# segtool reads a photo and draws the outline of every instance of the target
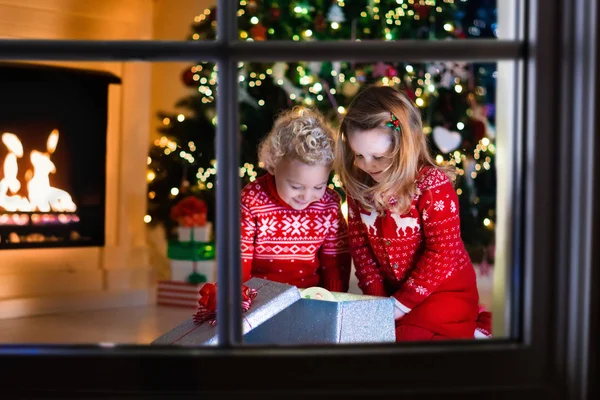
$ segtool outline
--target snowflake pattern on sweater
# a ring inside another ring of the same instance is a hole
[[[349,249],[347,224],[341,211],[339,194],[329,188],[319,201],[312,203],[304,210],[294,210],[278,196],[273,175],[267,174],[244,187],[241,194],[241,250],[244,282],[252,277],[257,277],[302,287],[321,286],[331,291],[344,292],[348,290],[351,263]]]
[[[437,168],[428,168],[422,172],[417,184],[417,193],[408,212],[402,215],[389,211],[381,213],[366,211],[350,198],[348,199],[349,211],[348,220],[351,252],[355,265],[359,286],[366,295],[387,296],[393,295],[405,310],[409,311],[419,304],[433,292],[450,289],[443,286],[456,272],[466,268],[473,268],[461,238],[457,195],[448,177]],[[470,282],[452,282],[452,287],[459,287],[471,284]]]

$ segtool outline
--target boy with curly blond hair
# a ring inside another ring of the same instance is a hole
[[[327,186],[335,155],[335,134],[319,112],[304,108],[296,108],[282,113],[275,122],[272,130],[259,146],[259,159],[267,173],[246,186],[241,193],[241,244],[243,281],[256,277],[293,285],[302,288],[319,286],[331,291],[344,292],[348,290],[351,262],[349,253],[347,224],[341,211],[339,195]]]

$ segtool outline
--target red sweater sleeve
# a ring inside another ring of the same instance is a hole
[[[242,282],[245,282],[251,278],[251,272],[254,252],[256,229],[256,218],[252,213],[248,206],[248,196],[250,195],[243,190],[241,194],[241,208],[240,212],[241,216],[241,227],[240,231],[241,237],[242,278]]]
[[[371,247],[367,232],[360,216],[360,210],[357,204],[348,196],[348,223],[349,229],[350,251],[355,268],[355,273],[358,280],[358,285],[365,295],[383,296],[387,296],[383,283],[383,277],[381,273],[375,256]]]
[[[422,255],[418,260],[415,267],[408,278],[394,294],[395,299],[404,306],[405,311],[409,311],[422,302],[430,294],[435,291],[438,286],[458,269],[468,262],[468,256],[464,249],[461,237],[458,204],[458,198],[451,182],[448,180],[437,187],[426,190],[419,200],[417,206],[422,218],[423,233],[425,240],[425,248]]]
[[[347,292],[349,287],[351,260],[349,250],[348,227],[340,208],[338,199],[337,207],[333,211],[331,217],[331,225],[325,237],[324,242],[320,250],[319,256],[321,265],[321,286],[328,290],[338,292]]]

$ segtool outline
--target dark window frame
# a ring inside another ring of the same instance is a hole
[[[201,59],[219,61],[219,80],[217,142],[220,182],[217,188],[219,226],[216,230],[218,258],[220,284],[219,331],[222,348],[194,348],[131,346],[3,346],[0,350],[4,392],[29,390],[38,393],[77,391],[81,393],[133,393],[142,394],[205,393],[267,394],[298,393],[364,394],[369,397],[391,393],[435,398],[444,393],[464,398],[470,394],[517,398],[539,394],[552,398],[587,398],[596,391],[589,374],[596,371],[595,343],[592,339],[597,332],[597,276],[592,266],[599,264],[593,245],[598,235],[597,208],[597,162],[594,157],[598,101],[597,64],[598,37],[596,0],[532,0],[521,4],[526,16],[522,41],[470,40],[451,42],[406,41],[369,43],[303,43],[237,42],[235,9],[238,2],[218,0],[219,41],[211,42],[0,40],[0,59],[37,60],[62,60],[157,61]],[[240,311],[239,225],[237,155],[237,85],[236,64],[238,60],[379,60],[383,54],[386,60],[515,60],[524,75],[519,93],[523,106],[517,129],[513,190],[514,198],[513,257],[516,277],[523,281],[513,302],[520,315],[514,340],[474,341],[454,343],[278,348],[241,347]]]

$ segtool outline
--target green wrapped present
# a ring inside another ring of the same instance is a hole
[[[215,259],[215,245],[211,242],[206,243],[198,242],[186,242],[172,241],[168,243],[168,250],[167,255],[170,260],[181,260],[196,261],[211,260]]]

